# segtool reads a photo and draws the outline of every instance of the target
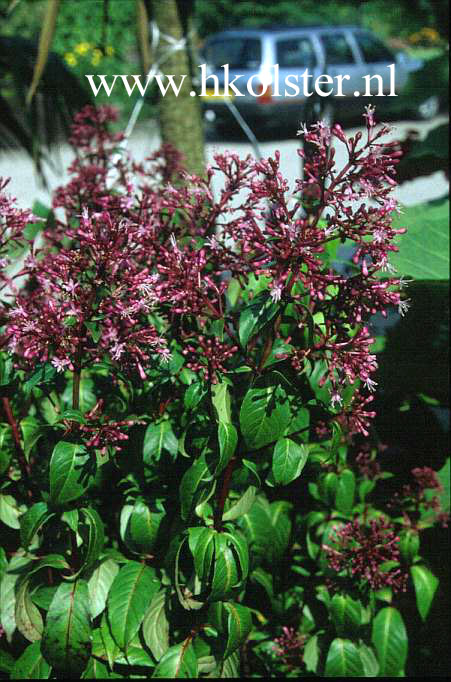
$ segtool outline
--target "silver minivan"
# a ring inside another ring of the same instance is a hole
[[[402,95],[409,73],[422,67],[422,61],[411,58],[402,52],[394,53],[377,37],[368,31],[354,26],[319,27],[227,30],[208,37],[202,50],[202,57],[206,65],[204,73],[218,78],[206,78],[202,97],[204,109],[219,123],[226,121],[230,115],[227,100],[232,101],[245,119],[251,122],[278,126],[321,118],[331,119],[335,112],[341,116],[364,111],[363,107],[370,102],[378,105],[378,110],[386,112],[397,97],[387,95]],[[321,75],[327,75],[329,79],[322,79],[319,86],[322,92],[334,92],[329,96],[319,96],[312,86]],[[223,89],[238,76],[234,83],[239,92],[238,96],[230,87],[227,92]],[[333,84],[328,91],[323,80],[330,82],[332,78]],[[339,76],[347,76],[341,79],[341,88],[337,88]],[[297,94],[293,83],[300,84]],[[383,93],[384,97],[373,97],[378,93]],[[372,93],[370,98],[363,94]]]

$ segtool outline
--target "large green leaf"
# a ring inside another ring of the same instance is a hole
[[[46,503],[44,502],[38,502],[31,506],[20,518],[20,532],[22,545],[26,548],[31,542],[34,536],[39,530],[54,514],[50,512]]]
[[[142,624],[142,632],[144,641],[151,651],[156,660],[159,661],[169,648],[169,624],[166,612],[166,591],[161,589],[153,598]]]
[[[308,448],[304,445],[299,445],[288,438],[282,438],[277,441],[274,450],[272,464],[272,471],[274,478],[276,484],[286,485],[290,483],[294,480],[299,477],[308,459]]]
[[[325,672],[324,676],[329,677],[340,677],[344,678],[353,677],[363,677],[363,666],[357,646],[349,640],[337,638],[332,641],[328,652],[325,667]]]
[[[104,545],[105,537],[103,523],[97,511],[92,507],[80,509],[81,517],[85,522],[79,526],[79,532],[83,539],[83,546],[84,550],[83,557],[83,570],[89,570],[95,563],[99,557]]]
[[[387,607],[380,610],[373,621],[372,632],[372,641],[376,649],[377,654],[380,667],[380,676],[391,677],[397,677],[403,669],[407,658],[408,644],[407,634],[403,620],[399,611],[392,607]]]
[[[16,584],[19,578],[20,569],[29,563],[29,559],[19,555],[12,557],[8,565],[7,570],[3,575],[0,582],[0,624],[4,631],[8,642],[10,642],[13,634],[16,629],[15,611],[16,597]]]
[[[422,565],[413,565],[410,569],[414,585],[415,591],[417,608],[423,621],[425,621],[429,612],[434,596],[439,584],[439,580],[433,575],[429,569]]]
[[[28,416],[21,420],[20,424],[23,440],[23,449],[26,457],[28,458],[34,446],[43,435],[45,431],[45,427],[39,423],[39,422],[34,416]]]
[[[247,638],[252,628],[251,610],[243,605],[228,601],[230,602],[216,602],[211,605],[208,612],[208,618],[211,625],[217,629],[219,633],[225,635],[223,658],[227,658],[243,644]]]
[[[412,277],[418,280],[449,280],[449,201],[442,199],[408,207],[395,222],[395,226],[405,226],[409,229],[406,234],[401,236],[398,243],[399,252],[391,255],[390,260],[400,274]]]
[[[362,606],[360,601],[354,600],[348,595],[336,593],[333,597],[330,603],[330,613],[338,635],[343,636],[355,634],[361,624],[362,616]]]
[[[143,450],[143,459],[145,463],[149,465],[160,460],[163,450],[167,450],[174,458],[177,454],[178,448],[178,441],[172,430],[171,424],[168,420],[155,424],[149,424],[145,432]]]
[[[17,628],[28,641],[33,642],[40,640],[42,636],[44,627],[42,617],[39,610],[32,601],[29,592],[29,581],[23,581],[17,591],[15,606],[15,619]]]
[[[0,521],[12,529],[17,530],[20,528],[20,523],[19,519],[21,515],[25,510],[25,507],[19,505],[14,497],[8,494],[0,494]]]
[[[86,468],[89,458],[89,456],[84,446],[64,441],[60,441],[54,448],[50,462],[50,499],[53,504],[58,505],[62,505],[75,500],[82,496],[86,490],[89,484],[89,479],[87,475]]]
[[[40,642],[37,641],[27,647],[17,660],[11,672],[10,678],[13,680],[22,679],[49,679],[51,672],[51,668],[41,653]]]
[[[258,449],[275,441],[283,434],[289,423],[291,418],[289,402],[284,390],[279,386],[271,385],[266,387],[249,389],[244,398],[240,411],[240,427],[247,446],[253,449]]]
[[[225,521],[230,521],[239,518],[248,512],[252,506],[254,502],[257,490],[256,486],[250,485],[242,496],[223,513],[222,520]]]
[[[350,513],[354,505],[354,501],[356,482],[354,472],[350,469],[345,469],[338,474],[338,478],[335,495],[335,503],[336,509],[344,513]]]
[[[120,570],[114,579],[109,592],[107,601],[108,611],[108,620],[112,636],[120,648],[125,651],[138,631],[151,602],[153,595],[159,590],[159,582],[155,576],[155,571],[144,564],[129,560]]]
[[[181,515],[183,520],[187,520],[196,505],[200,493],[207,483],[212,480],[212,474],[206,460],[205,456],[203,455],[196,459],[189,469],[183,475],[179,490],[181,505]]]
[[[156,667],[152,677],[157,678],[181,679],[186,678],[196,678],[198,674],[198,670],[197,659],[190,638],[183,642],[173,646],[168,649]]]
[[[88,587],[90,599],[90,603],[91,615],[93,619],[102,613],[105,608],[108,594],[113,581],[119,570],[119,568],[115,561],[111,559],[107,559],[99,564],[93,572],[88,582]]]
[[[219,461],[215,473],[218,474],[223,470],[234,455],[238,441],[238,435],[236,429],[233,424],[229,423],[219,422],[218,429],[219,455]]]
[[[164,509],[152,509],[146,504],[142,498],[138,498],[133,505],[126,505],[121,514],[121,536],[123,540],[131,550],[139,554],[147,554],[151,552],[156,542],[160,526],[165,514]]]
[[[240,524],[247,538],[254,560],[264,560],[270,563],[279,561],[288,545],[291,531],[291,522],[288,514],[289,508],[288,503],[281,501],[270,504],[263,495],[258,495],[250,510],[240,518]]]
[[[42,653],[49,664],[69,677],[79,677],[85,668],[89,659],[91,650],[91,619],[89,605],[88,585],[84,579],[69,583],[62,583],[58,588],[51,602],[46,621],[42,639]]]
[[[239,337],[242,347],[245,348],[250,338],[255,334],[277,314],[278,307],[271,299],[267,291],[258,295],[252,302],[242,309],[239,322]]]
[[[216,412],[217,418],[219,422],[227,423],[231,423],[231,401],[228,384],[225,382],[218,382],[217,384],[213,384],[211,388],[212,396],[212,403]]]

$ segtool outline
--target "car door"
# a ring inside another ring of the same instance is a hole
[[[407,71],[397,61],[395,56],[381,40],[372,34],[364,32],[355,32],[353,35],[365,66],[367,74],[371,76],[379,75],[382,79],[383,89],[384,94],[389,94],[391,87],[391,73],[390,66],[395,65],[394,69],[395,77],[395,91],[399,92],[405,84],[407,79]],[[370,90],[372,95],[377,95],[379,91],[379,79],[375,78],[370,81]]]
[[[308,92],[312,91],[312,80],[317,74],[318,62],[314,47],[310,38],[306,35],[290,36],[278,38],[275,44],[275,58],[279,68],[279,88],[281,99],[285,105],[296,104],[304,100],[302,75],[307,71],[313,78],[308,78]],[[296,96],[293,85],[297,85],[300,91]]]
[[[350,78],[342,81],[342,90],[345,98],[353,98],[355,91],[361,91],[363,82],[362,77],[364,74],[364,66],[358,52],[353,45],[348,33],[344,31],[337,30],[332,32],[322,33],[319,37],[324,55],[324,73],[334,78],[340,75],[348,75]],[[335,97],[336,104],[344,97]],[[334,87],[335,94],[337,89],[335,80]]]

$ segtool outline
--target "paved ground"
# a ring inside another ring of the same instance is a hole
[[[20,152],[0,153],[0,177],[12,177],[9,187],[10,193],[16,196],[21,207],[30,207],[36,198],[46,204],[49,204],[49,192],[38,183],[31,160]],[[411,205],[442,196],[448,191],[448,184],[443,172],[438,172],[430,176],[405,183],[395,191],[398,198],[404,205]],[[291,184],[299,176],[300,162],[296,152],[300,141],[295,137],[287,139],[281,134],[278,139],[267,140],[260,143],[262,156],[272,155],[276,149],[280,149],[282,170]],[[154,122],[141,124],[131,138],[129,146],[136,160],[140,160],[158,147],[159,143],[158,133]],[[232,150],[242,156],[252,153],[252,146],[244,139],[236,136],[227,140],[221,139],[214,139],[214,135],[208,134],[207,156],[209,160],[216,151]],[[66,145],[55,148],[52,158],[58,169],[54,172],[47,172],[49,187],[53,188],[61,184],[67,176],[64,171],[72,157],[70,149]],[[394,135],[399,138],[403,138],[409,129],[417,129],[423,138],[431,128],[448,120],[444,115],[429,122],[409,121],[398,121],[393,124],[395,128]],[[344,157],[340,147],[337,152],[337,162],[343,161]],[[354,134],[359,128],[350,128],[347,133]]]

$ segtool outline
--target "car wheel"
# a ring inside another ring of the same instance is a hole
[[[432,95],[417,105],[415,113],[418,118],[422,120],[429,120],[437,116],[440,110],[440,101],[438,96]]]

